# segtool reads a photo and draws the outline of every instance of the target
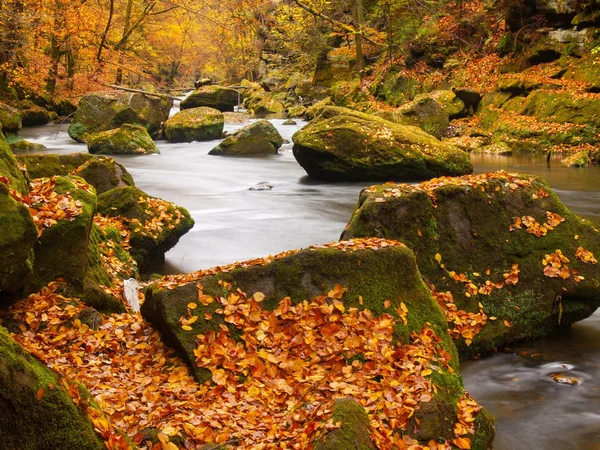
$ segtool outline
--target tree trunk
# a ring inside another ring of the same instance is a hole
[[[123,39],[128,32],[130,26],[133,0],[128,0],[127,2],[125,18],[124,24],[123,35]],[[122,84],[123,71],[121,67],[118,66],[115,80],[115,84]],[[121,66],[123,63],[123,56],[121,50],[123,49],[118,48],[119,55],[118,56],[118,62]]]
[[[356,27],[358,33],[354,35],[355,39],[356,55],[356,68],[362,79],[362,72],[365,67],[363,51],[362,44],[363,46],[363,37],[361,33],[364,22],[363,0],[354,0],[354,16]]]

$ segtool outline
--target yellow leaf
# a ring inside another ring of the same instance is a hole
[[[439,263],[441,263],[442,259],[442,257],[440,253],[436,253],[435,258],[435,260]]]
[[[191,331],[192,329],[191,327],[187,325],[183,325],[181,328],[186,331]]]
[[[189,303],[188,303],[187,307],[192,310],[197,308],[197,304],[192,302],[191,302]]]
[[[261,302],[264,300],[265,296],[262,292],[258,292],[254,293],[253,297],[256,302]]]

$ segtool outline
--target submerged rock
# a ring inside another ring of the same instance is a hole
[[[4,413],[0,415],[0,433],[2,437],[0,449],[28,449],[32,450],[55,449],[101,450],[106,448],[94,431],[94,427],[82,409],[74,404],[73,400],[55,373],[38,360],[29,354],[13,341],[5,329],[0,326],[0,408]],[[84,398],[89,398],[90,394],[82,387],[71,386]]]
[[[295,391],[287,384],[306,383],[297,390],[303,392],[316,382],[310,376],[313,370],[336,361],[327,375],[327,387],[313,389],[316,395],[324,395],[323,403],[334,402],[332,420],[341,423],[341,428],[327,432],[313,443],[320,449],[344,448],[351,441],[354,449],[391,448],[391,444],[380,441],[375,446],[369,420],[379,409],[378,400],[364,401],[366,408],[353,400],[342,400],[345,393],[359,400],[364,393],[357,387],[364,371],[375,375],[381,369],[378,350],[363,354],[362,345],[379,345],[366,336],[355,341],[353,326],[359,327],[360,318],[393,324],[393,337],[380,329],[379,340],[390,351],[390,364],[405,364],[405,377],[415,365],[428,364],[413,359],[414,355],[435,353],[435,368],[423,372],[422,383],[395,379],[410,393],[430,385],[427,395],[418,395],[411,414],[399,407],[390,407],[397,420],[393,426],[400,439],[418,436],[425,440],[454,440],[454,424],[461,415],[464,392],[458,372],[458,360],[442,312],[421,279],[413,253],[401,243],[374,239],[335,243],[179,276],[168,277],[148,287],[141,310],[143,317],[161,330],[164,339],[185,357],[200,382],[212,381],[219,385],[238,367],[217,356],[231,345],[244,362],[257,358],[245,368],[240,365],[239,389],[249,389],[244,383],[259,383],[271,390],[270,376],[274,374],[281,378],[281,396]],[[485,449],[490,447],[493,436],[493,422],[482,409],[474,415],[475,431],[473,448]],[[303,321],[308,316],[315,323],[312,331]],[[308,399],[302,412],[315,406]],[[284,343],[270,342],[288,334]],[[322,342],[322,338],[331,339],[330,348]],[[289,372],[297,373],[296,377],[287,377]]]
[[[194,221],[187,210],[172,203],[149,196],[135,187],[127,186],[113,189],[98,196],[98,213],[110,217],[119,217],[124,219],[124,225],[130,230],[130,253],[137,263],[139,268],[143,273],[153,266],[163,262],[165,253],[176,245],[181,236],[193,227]]]
[[[415,251],[420,270],[427,282],[434,285],[440,300],[448,309],[451,330],[462,356],[471,356],[488,352],[507,343],[545,335],[591,315],[600,304],[600,272],[594,255],[600,255],[600,226],[579,218],[570,212],[541,178],[502,172],[488,174],[436,179],[415,186],[405,184],[376,186],[363,190],[352,218],[342,235],[343,239],[374,236],[401,240]]]
[[[233,112],[235,106],[237,106],[239,102],[239,92],[233,89],[216,85],[209,86],[202,86],[194,91],[180,103],[181,110],[199,107],[208,107],[216,109],[222,112]]]
[[[89,94],[82,97],[72,122],[68,129],[69,136],[79,142],[86,142],[90,134],[101,132],[117,128],[124,124],[137,124],[143,126],[151,133],[155,132],[160,129],[162,123],[167,120],[173,101],[165,97],[147,96],[142,94],[118,92],[103,94],[99,93]]]
[[[278,150],[284,142],[284,140],[275,127],[267,120],[259,120],[246,126],[229,136],[217,146],[208,153],[211,155],[225,155],[236,156],[277,154]]]
[[[417,127],[396,124],[372,115],[361,113],[343,108],[326,107],[317,118],[293,136],[294,145],[293,150],[295,158],[311,177],[319,179],[332,180],[420,180],[442,175],[460,175],[472,172],[472,164],[467,153],[457,148],[439,141]]]
[[[88,151],[93,154],[106,154],[111,155],[130,154],[134,155],[160,153],[158,148],[144,127],[139,125],[127,124],[123,124],[120,128],[92,134],[88,135]]]
[[[166,137],[169,142],[186,142],[211,140],[220,138],[222,134],[224,125],[224,115],[219,111],[213,108],[203,107],[186,109],[179,112],[167,120],[165,124],[165,133]]]

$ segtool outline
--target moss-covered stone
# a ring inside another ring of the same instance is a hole
[[[15,158],[3,134],[0,131],[0,177],[6,178],[3,182],[19,193],[24,194],[28,193],[29,189],[25,178],[19,167]]]
[[[194,91],[180,103],[181,109],[187,109],[199,107],[208,107],[216,109],[222,112],[229,111],[234,111],[234,107],[238,105],[239,99],[239,92],[233,89],[216,85],[209,86],[202,86]]]
[[[160,152],[145,127],[133,124],[123,124],[119,128],[88,135],[88,151],[93,154],[107,154],[111,155],[134,154],[134,155],[160,153]]]
[[[26,168],[28,175],[30,179],[43,178],[55,176],[65,176],[70,174],[80,166],[89,161],[95,158],[93,155],[82,153],[67,154],[21,155],[16,155],[16,160]]]
[[[216,139],[220,139],[222,135],[225,121],[224,116],[220,111],[213,108],[203,107],[197,107],[183,110],[168,119],[165,124],[165,134],[169,142],[182,142],[203,141]]]
[[[208,153],[214,155],[240,156],[251,155],[261,155],[276,154],[284,140],[275,127],[267,120],[259,120],[244,127],[228,137]]]
[[[596,165],[600,163],[600,148],[596,148],[589,150],[582,150],[568,156],[564,158],[561,162],[565,165],[569,167],[587,167]]]
[[[17,109],[4,103],[0,103],[0,124],[2,129],[5,133],[11,131],[18,131],[22,126],[21,116],[21,112]]]
[[[489,319],[479,334],[474,337],[470,346],[462,337],[457,342],[459,352],[466,357],[488,352],[506,343],[544,335],[565,327],[592,314],[600,303],[600,272],[597,264],[585,262],[576,256],[580,247],[600,256],[600,226],[581,219],[571,213],[542,179],[501,173],[443,180],[433,185],[410,186],[406,185],[378,186],[361,193],[358,205],[342,238],[373,236],[402,240],[415,251],[421,273],[440,292],[450,291],[459,310],[478,312],[480,302],[486,315],[498,320]],[[569,259],[567,278],[545,276],[544,258],[558,250]],[[527,226],[515,227],[515,220],[530,216],[540,225],[549,222],[548,211],[565,219],[539,237],[527,230]],[[518,266],[518,283],[508,284],[504,281],[514,270]],[[486,281],[499,285],[486,292]],[[466,277],[461,282],[460,273]],[[585,277],[578,281],[575,276]]]
[[[252,92],[247,96],[245,96],[243,104],[249,113],[254,115],[279,114],[285,111],[284,105],[276,98],[272,94],[261,89]]]
[[[353,399],[338,399],[333,406],[332,418],[334,423],[341,422],[341,427],[335,430],[329,431],[320,439],[315,442],[315,450],[374,450],[377,448],[369,436],[370,421],[365,409]]]
[[[11,151],[15,153],[29,153],[45,149],[47,148],[43,144],[35,143],[22,139],[10,141],[9,144]]]
[[[56,178],[56,184],[54,191],[58,194],[64,194],[68,192],[75,201],[81,203],[81,212],[72,220],[60,220],[54,225],[44,230],[34,247],[35,257],[32,274],[27,280],[25,287],[26,294],[36,292],[50,282],[60,278],[76,286],[82,286],[87,270],[87,257],[90,235],[97,201],[94,189],[85,182],[82,178],[70,176]]]
[[[306,127],[294,134],[294,156],[311,177],[329,180],[410,180],[426,179],[442,175],[460,175],[472,172],[472,164],[467,153],[457,148],[439,141],[434,137],[414,126],[395,124],[379,117],[341,108],[328,107]]]
[[[137,124],[143,126],[151,133],[158,131],[162,123],[167,120],[172,106],[172,100],[166,97],[158,96],[150,96],[134,93],[119,92],[117,93],[96,93],[83,96],[79,103],[79,107],[68,130],[70,137],[79,142],[86,142],[89,134],[105,131],[117,128],[124,124]]]
[[[44,108],[35,104],[29,100],[25,100],[20,103],[22,122],[22,126],[29,126],[44,125],[50,122],[50,116],[48,111]]]
[[[118,187],[131,186],[135,185],[133,178],[129,173],[124,166],[116,162],[113,158],[107,157],[96,157],[87,161],[70,173],[81,177],[95,188],[98,195]]]
[[[131,233],[130,242],[130,253],[137,263],[140,271],[145,272],[164,261],[164,254],[177,244],[181,236],[193,227],[194,221],[186,209],[175,204],[151,197],[142,191],[132,186],[126,186],[113,189],[102,194],[98,198],[98,213],[112,217],[122,217],[127,219],[127,225]]]
[[[25,283],[25,278],[30,274],[33,257],[33,247],[38,235],[37,230],[27,207],[13,198],[9,193],[8,186],[0,181],[0,221],[2,229],[0,236],[0,279],[0,297],[7,293],[14,293],[19,291]]]
[[[472,150],[473,153],[481,153],[497,155],[511,155],[513,151],[509,145],[504,142],[499,142],[486,145],[482,146]]]
[[[43,450],[47,449],[60,450],[102,450],[104,445],[95,433],[92,424],[84,413],[75,404],[54,373],[39,361],[31,356],[12,340],[4,328],[0,328],[0,408],[3,412],[0,416],[0,450]]]

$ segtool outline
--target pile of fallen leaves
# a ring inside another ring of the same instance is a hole
[[[513,223],[510,227],[511,232],[525,227],[526,232],[532,234],[537,237],[545,236],[548,232],[552,230],[561,223],[565,221],[565,218],[556,213],[550,211],[546,211],[547,221],[541,224],[531,216],[515,217]]]
[[[336,398],[352,398],[365,407],[371,422],[371,435],[379,448],[422,449],[450,449],[451,445],[469,449],[471,429],[477,405],[466,400],[460,400],[454,441],[423,445],[402,434],[419,405],[430,401],[438,390],[431,377],[434,372],[451,373],[450,356],[439,344],[440,339],[428,326],[411,335],[411,342],[401,344],[393,341],[395,319],[387,313],[375,318],[368,309],[346,308],[343,303],[344,289],[336,289],[324,296],[292,306],[286,297],[273,312],[261,308],[262,295],[247,296],[240,290],[215,299],[222,306],[214,313],[224,316],[225,323],[218,332],[208,332],[198,336],[197,363],[212,370],[214,384],[197,385],[182,360],[161,342],[158,332],[136,314],[117,314],[107,317],[95,331],[76,318],[84,305],[56,293],[58,285],[54,283],[39,293],[16,303],[3,313],[3,318],[20,321],[20,332],[13,336],[22,346],[70,382],[80,382],[89,390],[102,412],[88,408],[88,415],[109,449],[128,448],[115,427],[127,432],[144,449],[141,430],[151,427],[161,430],[161,441],[154,449],[175,448],[172,437],[183,436],[185,448],[195,448],[207,442],[239,442],[239,449],[310,449],[313,440],[340,425],[331,420],[331,409]]]
[[[149,197],[140,197],[137,202],[143,209],[144,213],[150,216],[150,218],[142,222],[137,219],[133,219],[129,220],[129,227],[132,232],[151,238],[156,239],[163,234],[165,227],[170,230],[174,229],[181,221],[183,215],[180,210],[171,203],[161,199]]]
[[[531,186],[534,178],[508,172],[502,170],[500,171],[481,174],[466,175],[459,177],[442,177],[436,178],[417,184],[403,184],[385,183],[381,197],[376,197],[374,202],[384,202],[389,198],[398,198],[411,193],[422,191],[426,192],[432,200],[435,208],[436,198],[435,190],[441,188],[448,186],[453,186],[468,187],[486,192],[486,185],[491,181],[498,181],[503,182],[508,189],[512,192],[518,189]],[[366,193],[377,193],[381,190],[381,185],[376,185],[365,189]],[[496,186],[495,191],[501,190],[499,186]]]
[[[218,266],[185,274],[172,275],[168,275],[157,281],[152,283],[161,288],[173,289],[182,284],[197,281],[206,276],[221,273],[226,273],[236,269],[269,264],[274,261],[284,258],[299,252],[301,250],[290,250],[275,255],[271,255],[266,257],[253,259],[242,262],[237,262],[222,266]],[[373,250],[394,246],[405,246],[402,243],[392,240],[377,238],[363,238],[350,240],[334,242],[329,244],[319,245],[314,245],[307,248],[310,250],[329,248],[334,248],[341,251],[355,251],[368,249]]]

